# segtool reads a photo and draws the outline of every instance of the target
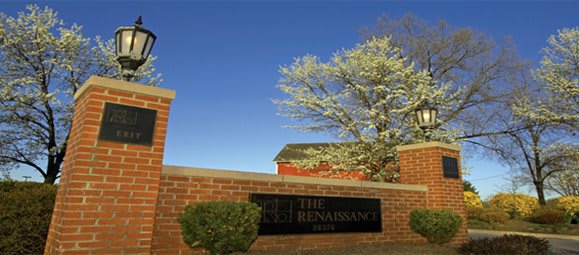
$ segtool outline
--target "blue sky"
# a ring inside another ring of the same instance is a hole
[[[383,13],[394,18],[402,17],[406,13],[412,13],[433,24],[442,18],[455,27],[468,27],[491,36],[498,41],[509,35],[518,46],[519,53],[523,58],[535,63],[541,58],[540,49],[546,46],[547,37],[561,28],[579,25],[579,2],[525,2],[521,1],[505,2],[413,1],[409,2],[385,1],[322,1],[318,2],[262,1],[144,1],[42,1],[39,5],[46,5],[58,11],[61,18],[68,24],[76,23],[82,25],[86,36],[100,35],[106,39],[112,38],[116,27],[132,24],[137,16],[143,16],[143,26],[154,32],[158,39],[152,54],[158,56],[156,67],[165,80],[162,87],[178,91],[171,109],[164,164],[272,173],[276,171],[272,159],[286,143],[319,142],[334,141],[328,135],[303,133],[281,127],[293,123],[289,120],[276,115],[277,110],[271,99],[283,98],[282,94],[275,86],[280,77],[278,72],[279,66],[290,64],[295,57],[311,54],[327,59],[336,50],[352,47],[363,39],[358,30],[364,26],[372,27]],[[473,172],[464,179],[471,180],[484,198],[509,186],[503,178],[507,168],[473,153],[468,163]],[[0,11],[12,16],[25,9],[26,1],[0,1]],[[40,175],[30,171],[14,171],[12,177],[20,180],[23,175],[33,176],[33,180],[41,180]]]

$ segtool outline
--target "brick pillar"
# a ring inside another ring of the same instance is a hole
[[[74,96],[76,103],[71,132],[67,142],[68,145],[44,254],[150,254],[156,203],[159,187],[170,103],[175,96],[175,91],[101,77],[91,76]]]
[[[452,243],[458,244],[467,240],[467,228],[466,213],[463,194],[462,175],[460,164],[460,146],[439,142],[427,142],[425,143],[398,146],[397,150],[399,154],[400,164],[400,176],[401,183],[408,184],[420,184],[428,186],[427,203],[427,208],[444,208],[452,210],[460,215],[464,219],[463,224]],[[454,177],[445,177],[443,173],[443,157],[447,157],[456,159],[458,174]]]

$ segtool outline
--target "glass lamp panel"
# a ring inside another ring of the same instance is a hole
[[[145,42],[148,35],[145,33],[141,31],[137,30],[136,33],[134,41],[133,50],[131,53],[131,55],[137,59],[142,59],[143,57],[142,55],[143,49],[145,46]]]
[[[422,111],[420,110],[416,110],[415,113],[417,121],[419,126],[421,126],[423,122],[422,115]]]
[[[121,53],[121,31],[118,31],[116,34],[115,38],[116,48],[117,55],[120,55]]]
[[[432,121],[431,121],[432,123],[430,124],[434,125],[436,121],[437,115],[437,111],[436,109],[432,109],[431,112],[431,117]]]
[[[130,53],[130,49],[133,31],[131,30],[123,30],[121,33],[122,42],[121,46],[122,52],[119,54],[124,55],[129,55]]]
[[[147,59],[149,54],[150,54],[152,47],[153,44],[155,40],[155,38],[151,36],[148,37],[147,43],[145,47],[143,55],[143,59]]]
[[[424,123],[424,124],[428,124],[427,125],[431,123],[431,115],[429,110],[427,109],[422,109],[422,115]]]

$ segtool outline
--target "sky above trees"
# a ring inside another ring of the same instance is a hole
[[[99,35],[106,39],[112,38],[117,27],[132,24],[137,16],[143,16],[143,26],[156,34],[158,39],[152,54],[158,56],[155,67],[163,76],[164,81],[161,86],[177,91],[177,97],[172,105],[164,164],[210,168],[275,173],[275,164],[271,161],[286,143],[330,142],[335,140],[330,135],[302,133],[281,127],[294,124],[288,119],[276,115],[278,111],[272,100],[282,98],[283,94],[275,86],[280,78],[279,66],[292,64],[294,58],[309,54],[315,55],[327,60],[333,52],[343,48],[352,48],[364,38],[359,30],[363,27],[372,28],[382,14],[397,19],[409,12],[433,24],[442,18],[453,27],[468,27],[491,36],[498,42],[508,35],[518,47],[518,54],[536,67],[542,55],[540,50],[547,46],[546,40],[559,29],[579,25],[579,18],[576,14],[579,3],[567,2],[498,3],[420,2],[411,3],[393,2],[274,2],[160,2],[76,2],[48,1],[43,3],[56,10],[67,24],[76,23],[83,26],[84,35],[92,37]],[[509,191],[509,182],[504,179],[507,168],[476,154],[466,155],[471,172],[465,179],[471,180],[484,198],[504,188]],[[24,2],[1,2],[0,11],[12,16],[26,8]],[[26,174],[39,181],[40,176],[31,171],[13,171],[13,178],[20,179]]]

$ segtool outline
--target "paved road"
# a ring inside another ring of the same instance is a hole
[[[557,254],[566,254],[579,255],[579,237],[563,236],[558,238],[554,235],[550,235],[546,236],[537,236],[548,240],[551,246],[551,250]],[[488,237],[500,236],[505,234],[497,231],[485,231],[469,230],[469,237],[474,239]]]

